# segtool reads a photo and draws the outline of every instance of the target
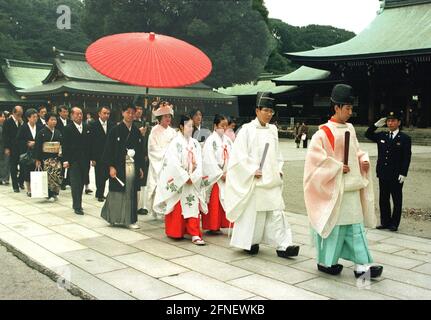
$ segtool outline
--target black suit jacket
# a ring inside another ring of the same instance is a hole
[[[57,116],[57,122],[56,129],[60,131],[62,134],[64,131],[65,126],[64,126],[62,121],[59,116],[58,118]],[[71,124],[73,122],[69,119],[67,119],[67,125]]]
[[[90,161],[90,132],[88,126],[83,122],[82,124],[83,128],[82,135],[78,130],[73,122],[64,128],[63,137],[63,143],[62,147],[63,155],[63,161],[68,162],[71,166],[75,163],[79,163],[84,170],[89,165]]]
[[[107,132],[106,134],[99,120],[96,120],[89,125],[89,127],[91,138],[91,160],[98,162],[102,159],[102,157],[105,147],[108,135],[114,126],[112,122],[107,121]]]
[[[14,119],[11,117],[4,122],[3,127],[3,132],[4,148],[7,149],[11,150],[11,154],[14,155],[14,154],[18,154],[18,146],[16,141],[16,137],[18,132],[18,130],[21,125],[20,123],[18,127],[15,123]]]
[[[20,155],[26,153],[28,149],[27,143],[30,141],[35,141],[31,133],[28,123],[24,123],[18,130],[17,136],[16,138],[18,147],[18,151]],[[36,135],[41,130],[36,124]]]
[[[43,129],[46,125],[44,124],[40,118],[37,120],[37,121],[36,125],[39,130]]]
[[[378,159],[376,169],[378,178],[386,180],[391,180],[398,179],[399,175],[407,176],[411,160],[411,138],[406,134],[400,131],[396,137],[391,140],[388,131],[382,132],[374,132],[378,129],[373,124],[367,131],[365,135],[368,139],[377,143],[378,147]]]

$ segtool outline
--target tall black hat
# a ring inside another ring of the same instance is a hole
[[[259,108],[273,108],[274,106],[275,100],[272,93],[270,92],[258,92],[257,95],[256,107]]]
[[[351,86],[344,84],[339,84],[335,85],[332,91],[331,97],[331,101],[336,104],[345,105],[352,105],[354,102],[353,89]]]

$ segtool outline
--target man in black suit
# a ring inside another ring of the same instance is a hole
[[[63,135],[64,128],[69,124],[73,122],[69,119],[69,110],[66,106],[62,105],[59,108],[58,114],[59,116],[57,120],[57,122],[56,129],[59,130]]]
[[[22,115],[23,117],[23,108],[20,106],[16,106],[13,110],[10,118],[6,120],[3,126],[3,136],[5,152],[5,155],[9,157],[10,161],[10,171],[12,182],[14,192],[19,193],[20,189],[24,189],[23,180],[21,174],[18,178],[19,149],[16,138],[18,130],[23,124]]]
[[[397,231],[400,223],[402,210],[402,191],[408,172],[411,159],[411,138],[407,135],[400,131],[401,121],[402,117],[400,113],[391,110],[386,117],[381,119],[368,129],[365,135],[369,139],[377,143],[378,147],[377,176],[379,178],[380,196],[379,207],[380,205],[381,225],[376,229],[388,229],[392,231]],[[390,131],[376,132],[377,128],[385,126],[385,123]],[[391,213],[390,196],[392,196],[394,206],[392,216]]]
[[[143,121],[143,112],[144,100],[142,96],[136,96],[133,103],[136,109],[135,118],[133,122],[134,126],[140,131],[141,137],[141,143],[142,153],[144,157],[143,162],[143,168],[144,174],[140,181],[140,189],[138,192],[138,215],[148,215],[148,210],[146,207],[146,202],[147,196],[146,189],[148,174],[149,165],[148,150],[148,143],[150,130],[148,122]]]
[[[84,214],[82,206],[82,195],[85,182],[85,178],[88,173],[90,162],[90,133],[88,127],[83,121],[83,115],[82,110],[78,107],[73,107],[71,113],[72,123],[66,126],[63,135],[63,167],[69,170],[73,203],[73,208],[76,214],[80,215]]]
[[[57,121],[56,129],[60,131],[63,136],[65,126],[73,122],[69,119],[69,110],[66,106],[62,105],[58,108],[58,116],[59,114]],[[68,174],[63,180],[61,186],[61,190],[66,190],[66,186],[71,184],[70,183],[70,178]],[[62,171],[62,176],[64,177],[65,172],[65,168],[63,168]]]
[[[46,117],[47,112],[47,108],[44,106],[40,106],[38,109],[38,120],[36,124],[38,130],[39,130],[43,129],[46,125],[45,117]]]
[[[91,123],[89,127],[90,128],[91,142],[91,162],[95,169],[96,191],[96,197],[99,202],[103,202],[105,199],[104,195],[106,182],[109,177],[109,170],[105,163],[104,164],[102,160],[102,156],[106,143],[108,134],[114,125],[109,120],[111,111],[109,107],[101,107],[98,113],[99,119]]]

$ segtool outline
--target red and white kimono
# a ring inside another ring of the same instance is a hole
[[[208,214],[202,217],[202,226],[204,230],[217,231],[223,228],[228,228],[233,227],[231,223],[226,217],[224,200],[225,196],[225,183],[221,178],[227,171],[228,162],[233,143],[227,135],[220,136],[216,131],[207,140],[203,149],[203,175],[207,177],[209,186],[206,199],[208,203]]]
[[[368,154],[360,149],[355,130],[351,123],[341,124],[330,121],[320,127],[311,140],[305,163],[304,174],[304,197],[307,211],[311,226],[322,238],[327,238],[337,224],[354,224],[362,221],[366,227],[376,227],[376,218],[374,212],[374,197],[372,181],[370,174],[371,170],[363,172],[360,165],[364,162],[369,162]],[[343,174],[344,142],[344,135],[347,130],[351,133],[351,142],[349,150],[349,164],[351,171],[347,174]],[[346,196],[354,192],[360,192],[359,201],[343,201]],[[351,211],[356,213],[351,215]],[[356,212],[360,212],[360,217]]]
[[[200,228],[200,214],[208,212],[204,194],[204,188],[207,182],[202,176],[202,167],[201,148],[198,141],[192,138],[185,138],[182,133],[179,133],[171,142],[165,154],[156,189],[153,209],[158,214],[164,214],[165,218],[166,236],[174,238],[181,238],[186,234],[193,236],[202,236]],[[192,180],[192,184],[187,184],[188,179]],[[193,172],[193,163],[197,166]]]

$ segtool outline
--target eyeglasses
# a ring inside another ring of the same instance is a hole
[[[268,108],[262,108],[261,111],[267,113],[271,113],[269,114],[274,115],[275,113],[276,112],[272,109]]]

